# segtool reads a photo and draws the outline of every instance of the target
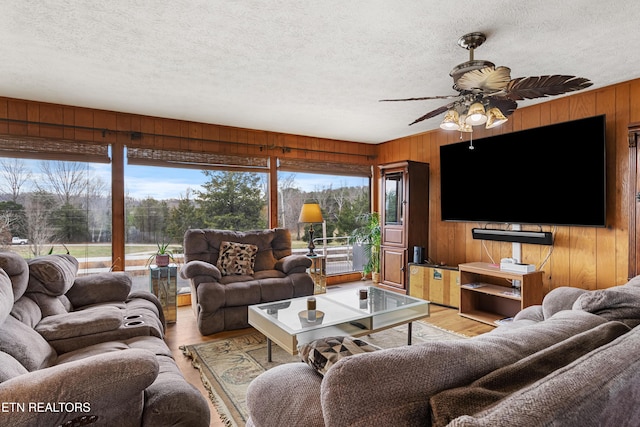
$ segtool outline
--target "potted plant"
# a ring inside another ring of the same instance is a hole
[[[352,236],[356,244],[361,244],[367,257],[367,261],[363,267],[363,278],[370,274],[375,285],[379,282],[380,260],[381,228],[380,229],[379,214],[376,212],[370,212],[360,216],[359,219],[363,224],[352,232]]]
[[[162,242],[162,243],[158,242],[157,245],[157,252],[149,257],[148,264],[151,264],[154,260],[156,265],[159,267],[165,267],[169,265],[170,261],[174,261],[173,255],[172,251],[168,249],[169,243]]]

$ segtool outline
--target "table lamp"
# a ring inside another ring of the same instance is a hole
[[[298,222],[303,223],[310,223],[309,234],[309,243],[308,247],[309,251],[305,256],[317,256],[314,252],[315,246],[313,242],[314,229],[313,228],[313,223],[322,223],[323,219],[321,209],[318,203],[312,202],[308,202],[303,204],[300,214]]]

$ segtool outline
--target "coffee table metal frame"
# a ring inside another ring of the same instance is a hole
[[[429,302],[424,300],[371,286],[367,288],[367,299],[361,299],[359,293],[360,288],[340,291],[331,291],[325,294],[314,296],[316,300],[316,322],[310,322],[307,318],[307,297],[303,297],[248,306],[248,323],[267,337],[268,360],[271,361],[271,344],[272,340],[291,355],[296,355],[298,345],[329,336],[362,336],[404,324],[408,324],[408,336],[407,343],[411,345],[411,322],[429,316]]]

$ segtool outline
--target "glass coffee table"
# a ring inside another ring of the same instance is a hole
[[[334,291],[312,297],[317,301],[315,313],[307,311],[307,301],[310,296],[248,306],[248,323],[267,337],[268,360],[271,361],[271,345],[272,341],[292,355],[296,354],[298,345],[324,337],[345,335],[357,337],[404,324],[408,324],[408,338],[407,343],[411,345],[411,322],[429,316],[429,301],[370,286],[365,288]],[[366,289],[366,298],[360,295],[361,289]]]

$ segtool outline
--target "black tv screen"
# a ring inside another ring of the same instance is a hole
[[[443,221],[520,224],[563,225],[606,227],[606,172],[605,115],[582,119],[473,140],[473,150],[469,141],[440,146],[441,192],[441,212]]]

